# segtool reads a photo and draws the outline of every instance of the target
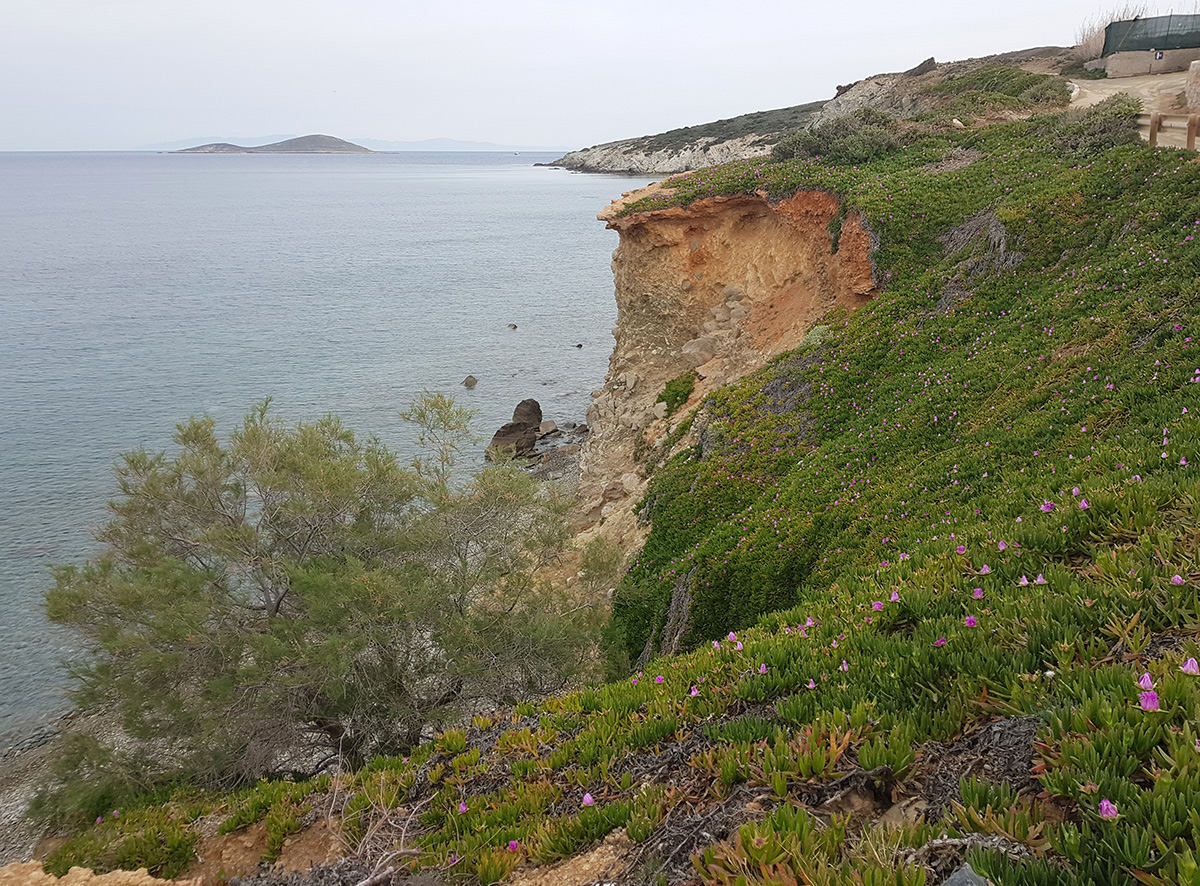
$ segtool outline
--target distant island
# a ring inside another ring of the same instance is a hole
[[[172,153],[232,153],[243,154],[266,153],[374,153],[371,149],[329,135],[313,134],[259,146],[240,146],[235,144],[219,142],[178,150]]]

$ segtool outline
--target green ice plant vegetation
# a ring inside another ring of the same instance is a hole
[[[501,705],[396,754],[390,750],[320,789],[298,777],[181,804],[148,794],[141,817],[102,818],[61,849],[57,862],[112,864],[153,839],[163,871],[185,856],[192,821],[223,803],[235,829],[256,818],[283,834],[324,796],[337,796],[343,834],[352,848],[383,839],[406,852],[402,865],[460,883],[499,883],[521,866],[569,858],[622,828],[642,866],[673,883],[920,886],[965,860],[999,886],[1200,883],[1200,474],[1200,249],[1200,163],[1181,151],[1147,148],[1128,139],[1131,103],[1121,98],[1084,113],[1052,114],[975,131],[934,132],[862,166],[814,159],[736,163],[674,179],[677,204],[717,193],[832,191],[874,231],[881,292],[856,311],[825,316],[821,333],[742,381],[708,394],[694,415],[706,442],[663,454],[640,513],[650,533],[614,592],[609,682]],[[874,785],[879,809],[922,792],[935,803],[920,820],[821,804],[853,785]],[[642,654],[686,592],[684,653],[669,657]],[[962,777],[946,763],[972,752],[994,767]],[[683,838],[691,863],[680,866],[658,854]],[[968,164],[940,164],[955,149]],[[606,575],[613,558],[595,555]]]

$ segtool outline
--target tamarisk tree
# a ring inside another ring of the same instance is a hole
[[[408,469],[376,439],[363,441],[333,417],[291,426],[277,420],[263,402],[223,444],[212,418],[196,418],[177,426],[174,455],[136,451],[123,455],[116,468],[119,496],[110,504],[111,520],[97,533],[104,552],[82,566],[58,566],[45,603],[50,619],[75,629],[88,640],[88,652],[71,665],[79,708],[115,716],[143,754],[140,766],[213,784],[240,783],[272,772],[312,772],[340,758],[355,766],[377,754],[403,751],[418,741],[423,730],[485,702],[505,703],[561,687],[588,659],[593,615],[563,598],[539,577],[567,543],[564,501],[512,465],[488,465],[459,487],[450,483],[455,454],[468,439],[469,413],[441,395],[425,394],[404,414],[437,451]]]

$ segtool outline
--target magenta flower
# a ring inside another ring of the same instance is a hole
[[[1180,574],[1174,574],[1171,580],[1174,585],[1180,585],[1184,584],[1184,580]]]
[[[465,801],[460,801],[458,808],[459,813],[462,814],[466,813],[468,810],[468,806]]]
[[[1100,800],[1098,811],[1101,818],[1108,819],[1116,819],[1119,815],[1116,805],[1106,798]]]
[[[805,627],[812,627],[816,624],[812,617],[807,617],[805,623]]]
[[[519,847],[518,841],[514,840],[510,840],[508,844],[508,851],[518,851]]]
[[[715,639],[712,643],[714,649],[719,649],[720,647],[720,642],[716,640]]]
[[[1156,691],[1145,691],[1139,694],[1139,702],[1142,709],[1146,711],[1156,711],[1160,710],[1159,699]]]
[[[1002,551],[1006,550],[1007,546],[1006,542],[1004,540],[1000,540],[998,544],[998,551]]]
[[[1151,676],[1148,672],[1144,672],[1138,680],[1138,686],[1144,690],[1152,690],[1154,686]]]
[[[982,574],[990,574],[991,570],[989,564],[984,564],[979,571],[981,575]]]
[[[119,810],[113,810],[111,814],[113,818],[119,818],[120,815]]]
[[[98,816],[95,823],[98,825],[102,823],[103,822],[103,818],[102,816]]]
[[[891,602],[899,602],[900,598],[897,591],[893,590],[889,598]]]
[[[1027,586],[1029,583],[1027,576],[1022,575],[1017,583],[1020,586]]]
[[[807,688],[812,689],[816,688],[816,684],[812,678],[811,677],[807,684]]]
[[[1048,513],[1055,509],[1055,505],[1048,500],[1044,500],[1040,507],[1041,511]]]
[[[947,641],[945,637],[940,637],[932,644],[936,647],[940,647],[946,645]]]
[[[1079,509],[1087,509],[1091,506],[1086,498],[1082,498],[1079,503]]]
[[[688,694],[692,697],[696,697],[700,694],[698,689],[696,685],[692,685]]]
[[[1195,657],[1191,657],[1183,663],[1180,669],[1183,673],[1191,675],[1200,675],[1200,668]]]
[[[984,595],[984,590],[980,587],[976,587],[973,592],[973,599],[982,599]]]
[[[764,663],[760,664],[759,673],[761,675],[765,675],[768,671],[768,666]]]
[[[1072,492],[1072,496],[1076,496],[1080,495],[1081,491],[1079,487],[1073,487]]]
[[[961,545],[957,546],[956,551],[959,554],[964,554],[966,549],[964,545]]]
[[[664,681],[664,677],[661,675],[659,675],[655,677],[655,683],[658,684],[662,684]]]
[[[1039,573],[1035,579],[1033,584],[1043,585],[1047,583],[1047,582],[1042,573]]]
[[[737,636],[735,632],[730,632],[727,636],[727,640],[731,642],[737,642]]]
[[[594,799],[589,792],[585,792],[582,799],[582,805],[586,807],[590,807],[594,805]]]
[[[973,627],[977,626],[977,619],[973,616],[967,616],[964,620],[965,625],[968,627]]]
[[[882,601],[874,601],[872,604],[872,609],[876,611],[882,610],[884,605]]]
[[[743,649],[743,645],[741,641],[738,641],[735,646],[736,651],[737,650],[741,650]]]
[[[841,664],[839,665],[839,669],[845,672],[849,670],[849,666],[847,660],[842,660]]]
[[[1181,457],[1179,463],[1180,466],[1185,466],[1188,464],[1186,458],[1187,457]]]

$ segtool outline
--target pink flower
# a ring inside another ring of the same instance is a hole
[[[759,672],[760,675],[765,675],[768,671],[768,666],[765,663],[761,664],[760,663]]]
[[[1184,662],[1180,669],[1184,673],[1191,675],[1200,675],[1200,668],[1195,657],[1191,657]]]
[[[1041,511],[1048,513],[1055,509],[1055,505],[1048,500],[1044,500],[1040,508]]]
[[[1022,575],[1017,583],[1020,586],[1028,586],[1029,582],[1026,575]]]
[[[658,684],[662,684],[664,681],[664,677],[661,675],[657,675],[655,678],[655,683]]]
[[[518,851],[519,847],[518,841],[514,840],[510,840],[508,844],[508,851]]]
[[[959,554],[964,554],[966,549],[964,545],[961,545],[957,546],[956,551]]]
[[[882,610],[884,605],[882,601],[874,601],[872,604],[872,609],[876,611]]]
[[[940,637],[932,644],[936,647],[940,647],[946,645],[947,641],[945,637]]]
[[[1088,501],[1086,498],[1082,498],[1079,503],[1079,509],[1088,509],[1090,506]]]
[[[1171,580],[1174,585],[1180,585],[1184,584],[1184,580],[1180,574],[1174,574]]]
[[[1004,540],[1000,540],[998,544],[998,551],[1002,551],[1006,550],[1007,546],[1006,542]]]
[[[973,616],[967,616],[964,620],[965,625],[968,627],[973,627],[977,626],[977,619]]]
[[[1081,491],[1079,487],[1074,487],[1072,490],[1072,494],[1073,496],[1077,496],[1079,495]]]
[[[845,672],[849,670],[849,666],[847,660],[842,660],[841,665],[840,663],[839,669]]]
[[[720,642],[716,640],[715,639],[712,643],[714,649],[719,649],[720,647]]]
[[[1154,684],[1150,674],[1146,672],[1141,675],[1138,681],[1138,686],[1144,690],[1151,690],[1154,688]]]
[[[738,641],[735,646],[736,651],[737,650],[742,650],[743,646],[742,642]]]
[[[1100,816],[1105,819],[1116,819],[1119,815],[1116,805],[1107,799],[1102,799],[1099,803],[1098,812]]]
[[[102,823],[103,822],[103,818],[102,816],[98,816],[95,823],[98,825]]]
[[[812,627],[816,624],[812,617],[807,617],[805,623],[805,627]]]
[[[727,636],[727,640],[731,642],[737,642],[737,636],[735,632],[730,632]]]
[[[816,684],[812,678],[811,677],[807,684],[807,688],[812,689],[816,688]]]
[[[1182,466],[1186,466],[1187,462],[1186,457],[1181,457],[1179,463]]]
[[[700,694],[698,689],[696,685],[692,685],[688,694],[692,697],[696,697]]]
[[[1035,579],[1033,584],[1043,585],[1047,583],[1046,579],[1045,579],[1043,574],[1039,573]]]
[[[982,574],[990,574],[991,570],[988,564],[984,564],[979,571],[981,575]]]
[[[973,599],[982,599],[984,595],[983,589],[980,587],[976,587],[973,592]]]
[[[111,814],[113,818],[119,818],[120,815],[119,810],[113,810]]]
[[[891,602],[899,602],[900,598],[897,591],[893,590],[889,598]]]
[[[468,810],[468,806],[465,801],[460,801],[458,808],[459,814],[465,814]]]
[[[1160,710],[1158,694],[1153,691],[1146,691],[1139,694],[1139,702],[1142,709],[1146,711],[1156,711]]]
[[[586,807],[590,807],[594,805],[594,799],[590,793],[585,792],[582,799],[582,805]]]

